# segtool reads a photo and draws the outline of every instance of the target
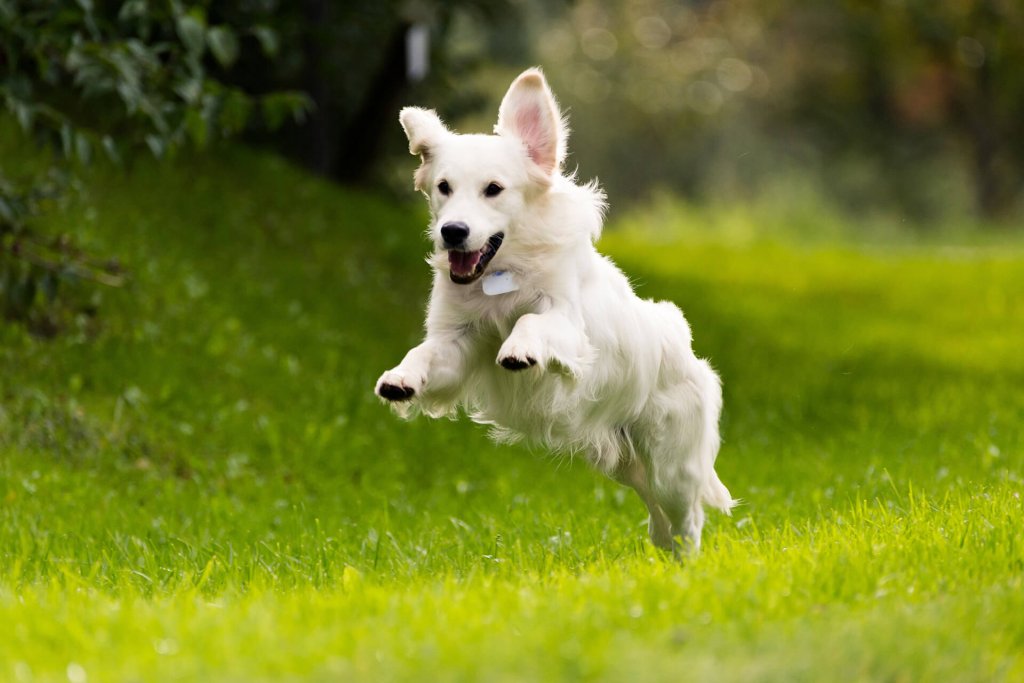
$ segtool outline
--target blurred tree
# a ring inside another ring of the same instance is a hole
[[[824,43],[829,59],[804,59],[795,65],[794,88],[788,95],[794,106],[782,113],[826,129],[839,144],[852,148],[869,146],[890,163],[899,163],[888,155],[894,149],[910,163],[926,163],[942,147],[957,147],[971,175],[977,211],[985,217],[999,217],[1009,210],[1024,181],[1024,42],[1024,4],[1007,0],[903,0],[899,2],[847,0],[820,11],[814,38],[805,33],[790,32],[807,54]],[[779,26],[789,24],[799,12],[778,14]]]
[[[468,75],[489,59],[522,61],[529,54],[523,23],[523,6],[513,0],[384,0],[372,3],[340,3],[318,0],[290,3],[273,0],[238,0],[216,3],[217,17],[229,24],[271,23],[277,30],[282,55],[271,62],[254,50],[222,73],[227,80],[255,93],[270,89],[297,89],[309,93],[316,105],[308,120],[286,127],[283,133],[273,136],[254,134],[251,139],[271,144],[318,173],[346,182],[364,182],[372,178],[387,136],[394,137],[398,109],[417,95],[444,102],[454,111],[467,111],[484,98],[471,87]],[[455,23],[468,19],[484,39],[475,50],[461,50],[450,41]],[[410,46],[426,48],[423,55],[410,54]],[[412,63],[418,59],[425,73],[416,72]]]
[[[664,187],[693,197],[705,194],[718,183],[715,166],[741,144],[732,133],[743,126],[730,125],[745,116],[744,107],[764,106],[770,93],[770,81],[761,63],[761,53],[770,49],[763,27],[764,12],[759,6],[751,13],[741,3],[671,2],[664,0],[579,0],[564,19],[554,18],[541,27],[537,49],[558,94],[570,105],[572,124],[576,134],[573,151],[581,166],[600,176],[614,198],[641,198],[652,188]]]
[[[1001,217],[1019,201],[1024,180],[1024,28],[1024,5],[1013,0],[843,0],[833,3],[801,3],[794,0],[725,0],[678,2],[663,0],[579,0],[565,17],[538,28],[538,50],[557,87],[580,106],[573,111],[574,125],[587,144],[574,147],[586,167],[596,169],[613,192],[634,197],[659,184],[696,197],[724,190],[727,196],[772,181],[788,165],[820,177],[823,188],[852,209],[893,203],[914,217],[925,218],[949,209],[954,178],[936,182],[936,169],[949,169],[954,158],[969,181],[979,215]]]

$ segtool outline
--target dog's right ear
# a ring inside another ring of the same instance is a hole
[[[416,107],[404,107],[401,112],[399,119],[409,141],[409,149],[411,154],[420,156],[423,162],[414,177],[414,187],[421,192],[426,185],[426,176],[433,149],[442,138],[450,133],[434,111]]]
[[[440,119],[434,111],[416,107],[404,107],[401,112],[399,119],[409,141],[409,152],[414,155],[429,156],[431,148],[445,135],[449,132]]]

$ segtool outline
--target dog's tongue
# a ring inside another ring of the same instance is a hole
[[[450,268],[457,275],[464,276],[472,274],[480,260],[482,252],[481,250],[471,252],[453,251],[448,252]]]

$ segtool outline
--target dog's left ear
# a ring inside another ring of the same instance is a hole
[[[546,80],[539,68],[533,68],[524,72],[513,82],[500,105],[498,121],[494,130],[499,135],[515,137],[522,141],[531,160],[549,177],[560,169],[566,153],[567,128]]]

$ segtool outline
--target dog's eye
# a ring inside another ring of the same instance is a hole
[[[446,196],[450,195],[452,191],[450,185],[446,180],[442,180],[438,185],[438,189],[441,194]]]
[[[485,197],[495,197],[501,193],[504,188],[496,183],[492,182],[485,188],[484,193]]]

